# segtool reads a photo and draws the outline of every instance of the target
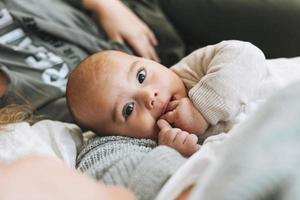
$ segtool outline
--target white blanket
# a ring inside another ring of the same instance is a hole
[[[80,128],[77,125],[60,122],[47,120],[42,121],[38,122],[32,126],[26,122],[11,124],[1,128],[0,133],[0,162],[11,162],[19,158],[30,155],[44,155],[53,156],[61,159],[68,165],[74,168],[77,154],[78,150],[82,144],[82,136]]]

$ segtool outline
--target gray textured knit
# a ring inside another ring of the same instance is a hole
[[[174,149],[164,146],[158,146],[154,141],[147,139],[136,139],[127,137],[115,136],[109,136],[107,137],[96,137],[92,139],[84,146],[77,159],[77,168],[96,179],[100,180],[106,184],[121,185],[133,191],[137,198],[143,200],[147,200],[154,199],[163,185],[168,179],[186,160]]]

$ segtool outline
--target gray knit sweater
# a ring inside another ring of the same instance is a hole
[[[187,160],[183,157],[175,150],[166,146],[158,146],[154,141],[147,139],[136,139],[128,137],[114,136],[108,136],[106,137],[96,137],[92,139],[85,144],[77,159],[77,168],[95,179],[100,180],[106,184],[119,185],[123,186],[133,191],[137,198],[143,200],[149,200],[154,199],[164,184],[173,173]]]

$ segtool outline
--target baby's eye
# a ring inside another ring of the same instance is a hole
[[[141,85],[142,82],[143,83],[146,77],[146,73],[145,69],[142,69],[138,71],[137,75],[137,79]]]
[[[131,103],[127,103],[124,107],[122,113],[125,119],[126,121],[127,119],[131,114],[134,110],[134,104],[132,101]]]

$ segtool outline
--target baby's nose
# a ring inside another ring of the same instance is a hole
[[[151,106],[154,107],[154,105],[156,98],[158,95],[158,93],[156,92],[154,92],[154,98],[152,98],[151,102]]]
[[[148,91],[148,93],[147,91],[144,97],[144,101],[145,101],[146,108],[151,110],[155,107],[155,103],[158,96],[158,92],[155,92],[151,91],[153,92]]]

